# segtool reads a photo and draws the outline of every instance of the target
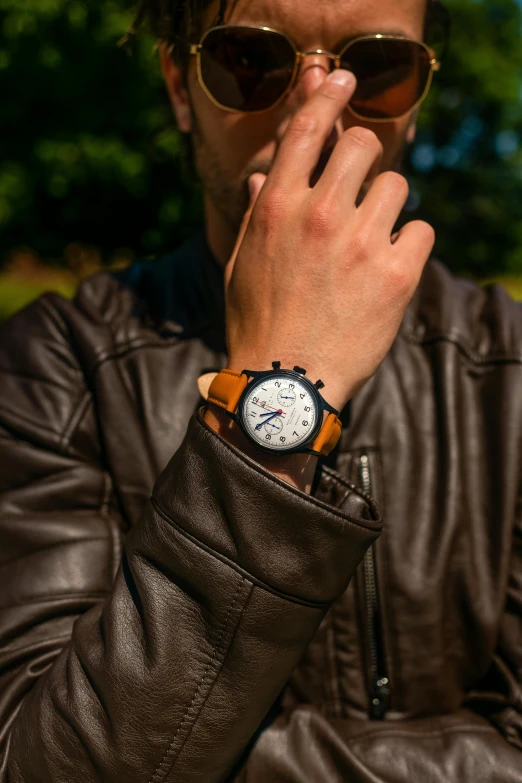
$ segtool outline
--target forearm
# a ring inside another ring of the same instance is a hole
[[[343,592],[350,577],[380,527],[375,508],[354,492],[342,513],[297,491],[227,444],[198,421],[192,421],[185,442],[161,476],[142,520],[128,535],[123,561],[110,597],[78,620],[71,641],[26,697],[13,725],[9,751],[4,763],[10,783],[70,780],[95,781],[148,780],[219,781],[234,764],[297,664],[332,600]]]

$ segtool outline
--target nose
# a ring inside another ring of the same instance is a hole
[[[296,86],[295,90],[298,95],[300,103],[305,103],[324,81],[334,66],[334,61],[330,56],[318,53],[311,53],[302,58]]]

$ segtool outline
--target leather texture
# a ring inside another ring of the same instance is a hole
[[[342,432],[342,424],[338,417],[331,412],[326,418],[318,435],[311,447],[312,450],[324,456],[328,456],[338,443]]]
[[[248,383],[248,377],[241,372],[223,368],[213,379],[208,391],[207,400],[230,413],[236,412],[240,398]],[[342,429],[342,424],[335,414],[330,413],[326,418],[320,431],[310,448],[323,456],[328,456],[338,443]],[[198,387],[201,391],[201,379],[198,379]],[[201,377],[206,378],[206,374]]]
[[[226,366],[222,275],[199,237],[159,262],[138,264],[116,275],[100,274],[84,283],[73,303],[49,293],[6,323],[0,334],[0,780],[6,783],[138,782],[159,783],[516,783],[522,781],[522,530],[520,493],[522,412],[522,310],[498,286],[483,289],[454,277],[439,263],[430,260],[392,348],[375,376],[357,394],[337,449],[320,463],[311,497],[296,491],[219,438],[201,419],[197,378]],[[371,719],[374,658],[369,607],[389,693],[381,719]],[[377,588],[375,601],[368,602],[368,559],[371,554]]]
[[[248,379],[246,375],[241,372],[228,369],[222,369],[215,377],[210,386],[208,396],[208,401],[231,413],[235,413],[242,394],[248,383]]]

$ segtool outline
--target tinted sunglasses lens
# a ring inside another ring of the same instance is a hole
[[[227,108],[244,112],[264,110],[275,104],[281,97],[290,84],[293,76],[295,63],[295,52],[291,44],[282,34],[257,29],[228,27],[221,29],[211,30],[204,39],[200,55],[201,78],[208,91],[217,102]]]
[[[431,71],[430,56],[423,46],[415,42],[390,39],[369,39],[356,42],[347,49],[341,58],[341,67],[351,70],[357,78],[357,87],[350,105],[357,114],[368,119],[391,119],[400,117],[412,109],[424,94]]]

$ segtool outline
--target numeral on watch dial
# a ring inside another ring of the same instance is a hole
[[[316,425],[318,413],[317,402],[306,384],[291,377],[275,377],[265,378],[257,384],[253,384],[244,402],[241,414],[243,423],[250,436],[262,446],[271,450],[287,450],[301,446],[308,440]]]

